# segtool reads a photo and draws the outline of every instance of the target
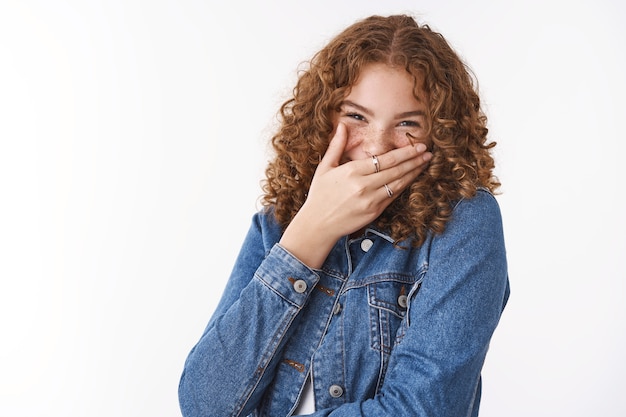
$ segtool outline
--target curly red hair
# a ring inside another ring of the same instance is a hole
[[[489,151],[495,146],[495,142],[487,142],[487,119],[480,107],[480,101],[471,72],[441,35],[407,15],[386,16],[372,16],[361,20],[350,26],[333,39],[308,62],[308,68],[300,73],[292,98],[283,103],[279,112],[281,125],[271,141],[275,155],[266,168],[261,203],[267,207],[272,206],[277,221],[285,228],[304,203],[316,168],[329,143],[333,129],[333,116],[357,79],[363,67],[372,63],[382,63],[406,69],[416,80],[414,95],[421,89],[428,97],[428,133],[433,156],[428,167],[381,215],[376,222],[377,227],[387,231],[398,243],[412,237],[414,246],[421,245],[429,232],[442,233],[452,213],[451,202],[474,196],[478,187],[484,187],[493,192],[501,185],[493,173],[494,161]],[[423,80],[423,85],[417,85],[417,80]]]

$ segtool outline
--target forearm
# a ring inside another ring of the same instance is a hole
[[[239,298],[218,317],[214,318],[210,326],[189,355],[180,383],[179,393],[182,412],[187,417],[196,417],[212,415],[245,416],[256,407],[264,391],[273,378],[273,373],[282,349],[293,330],[298,319],[298,313],[306,303],[310,292],[320,278],[314,272],[297,261],[280,246],[275,246],[256,272],[254,277],[242,291]]]

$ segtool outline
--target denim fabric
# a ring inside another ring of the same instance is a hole
[[[289,416],[294,411],[309,373],[313,376],[316,410],[313,416],[439,416],[462,417],[477,415],[480,401],[480,375],[490,340],[509,296],[509,286],[501,217],[496,199],[485,190],[479,190],[475,198],[458,201],[443,234],[430,236],[420,248],[394,247],[391,237],[371,227],[358,239],[344,238],[337,242],[321,269],[310,269],[279,245],[281,231],[269,213],[256,213],[221,300],[200,339],[187,358],[179,386],[180,406],[185,417],[257,416],[270,417]]]

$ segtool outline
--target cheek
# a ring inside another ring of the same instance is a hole
[[[346,126],[347,130],[347,139],[342,158],[340,163],[344,163],[353,160],[357,160],[362,159],[366,157],[362,150],[363,147],[362,144],[366,133],[364,129],[352,126]]]
[[[346,152],[351,150],[359,146],[367,136],[367,129],[362,127],[347,126],[347,138],[346,149],[345,147]]]
[[[429,137],[422,133],[416,133],[410,136],[410,138],[405,135],[405,138],[403,138],[407,141],[406,145],[411,144],[415,145],[419,143],[423,143],[429,149],[431,145],[431,141]]]
[[[418,143],[420,141],[414,136],[410,138],[408,137],[405,131],[400,131],[395,134],[394,137],[393,143],[396,148],[398,148]]]

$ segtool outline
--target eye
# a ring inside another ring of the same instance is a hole
[[[415,121],[407,120],[408,121],[403,121],[399,123],[399,126],[410,127],[420,127],[420,125],[419,123]]]
[[[365,121],[365,117],[360,114],[352,112],[349,112],[344,115],[347,117],[352,118],[356,120],[363,121]]]

